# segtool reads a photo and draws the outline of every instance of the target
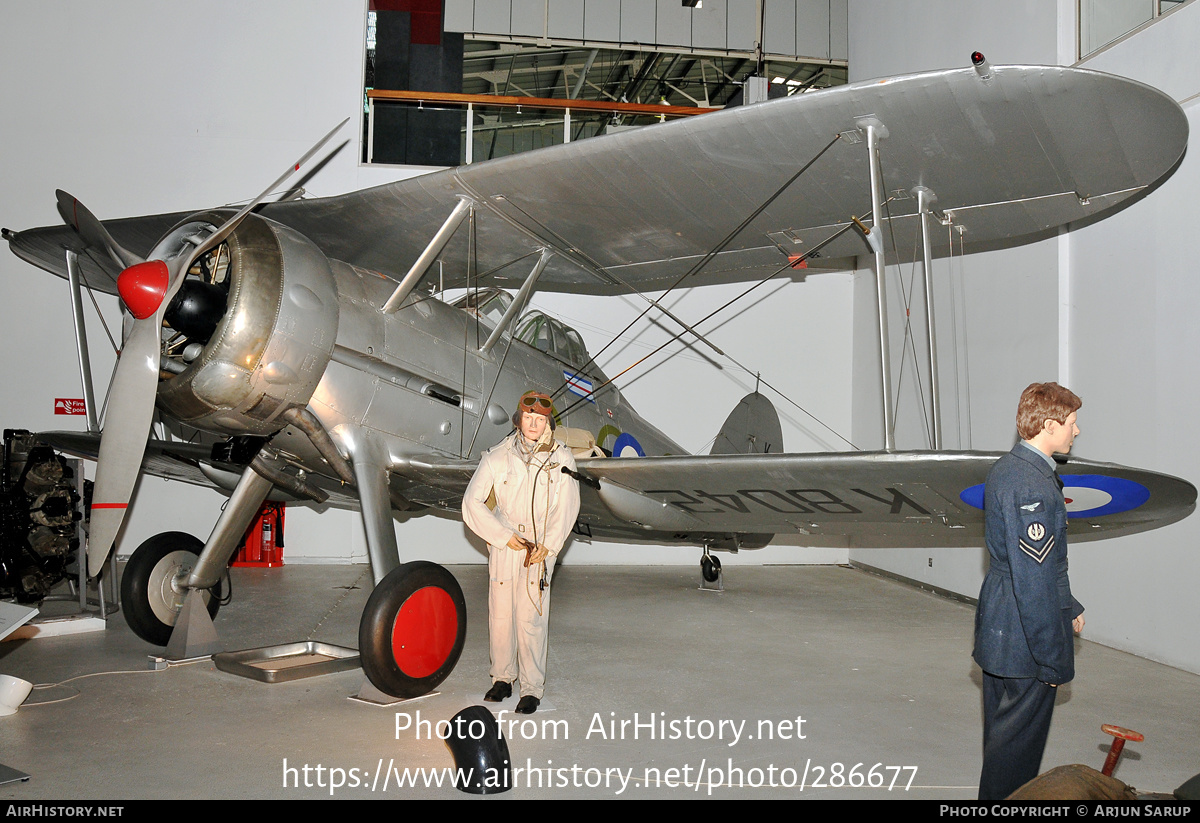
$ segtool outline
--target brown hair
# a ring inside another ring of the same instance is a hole
[[[1082,405],[1080,398],[1068,389],[1054,382],[1030,384],[1022,393],[1017,410],[1017,427],[1020,437],[1025,440],[1031,440],[1041,432],[1047,419],[1053,419],[1063,425],[1072,412],[1076,412]]]

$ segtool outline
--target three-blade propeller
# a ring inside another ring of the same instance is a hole
[[[112,381],[101,440],[93,497],[87,555],[89,576],[100,573],[123,521],[139,473],[153,416],[160,369],[162,325],[165,312],[195,262],[230,236],[248,214],[319,151],[350,118],[335,127],[258,196],[198,244],[189,244],[190,250],[168,259],[143,260],[119,245],[94,215],[76,199],[62,191],[57,192],[60,212],[88,244],[105,250],[123,269],[116,284],[123,303],[135,319],[121,354]]]

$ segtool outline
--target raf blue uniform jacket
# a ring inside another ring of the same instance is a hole
[[[1067,514],[1060,480],[1041,455],[1021,443],[995,463],[988,475],[985,487],[985,537],[991,563],[981,589],[977,611],[973,657],[983,670],[997,677],[1034,679],[1056,685],[1068,682],[1074,677],[1072,619],[1085,611],[1070,593],[1067,555]]]

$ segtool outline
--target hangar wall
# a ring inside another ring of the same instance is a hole
[[[1075,454],[1117,462],[1200,480],[1200,439],[1179,425],[1200,413],[1200,378],[1194,361],[1200,335],[1193,318],[1200,293],[1194,274],[1190,196],[1200,182],[1200,164],[1191,150],[1171,179],[1139,203],[1104,221],[1036,245],[966,258],[961,269],[966,311],[956,319],[967,335],[957,354],[969,360],[970,445],[978,449],[1008,449],[1015,441],[1014,404],[1029,381],[1058,379],[1084,399]],[[1196,516],[1149,534],[1071,546],[1073,591],[1087,609],[1087,638],[1192,671],[1200,671],[1200,650],[1191,634],[1200,617],[1193,581],[1200,578],[1200,522]],[[851,80],[903,71],[966,64],[970,51],[980,49],[994,62],[1073,62],[1073,3],[1026,3],[1023,12],[983,2],[931,2],[899,9],[878,0],[852,0],[850,7]],[[1200,33],[1200,5],[1189,3],[1080,64],[1144,81],[1180,100],[1197,134],[1197,59],[1192,47]],[[932,550],[851,550],[851,559],[975,598],[987,566],[986,552],[979,548]],[[873,278],[869,270],[856,275],[854,437],[880,440]],[[945,426],[953,431],[950,316],[942,312],[952,278],[945,260],[934,263]],[[897,439],[900,448],[923,448],[911,384],[906,384]],[[891,41],[896,32],[921,48],[901,54]],[[904,316],[893,289],[892,318]],[[899,331],[893,327],[894,353],[900,348]],[[947,434],[948,448],[960,445]]]
[[[1200,349],[1200,331],[1194,318],[1200,302],[1194,239],[1195,192],[1200,189],[1200,104],[1200,61],[1194,47],[1200,36],[1200,5],[1191,2],[1084,62],[1085,67],[1121,74],[1158,87],[1180,102],[1189,118],[1192,145],[1174,176],[1137,206],[1072,236],[1070,277],[1072,281],[1071,375],[1085,401],[1090,438],[1087,455],[1164,471],[1200,483],[1200,440],[1190,423],[1200,417],[1200,372],[1195,355]],[[1193,516],[1161,531],[1087,546],[1083,553],[1073,553],[1072,580],[1096,602],[1112,601],[1089,622],[1103,642],[1194,671],[1200,671],[1200,648],[1193,628],[1200,624],[1200,602],[1194,588],[1200,577],[1200,518]]]
[[[184,5],[138,0],[100,6],[83,0],[44,4],[0,0],[6,23],[0,30],[0,70],[13,81],[0,127],[5,163],[0,166],[0,225],[15,229],[59,223],[53,193],[56,186],[69,190],[103,218],[201,208],[248,199],[340,119],[352,118],[344,133],[350,144],[305,185],[312,195],[336,194],[427,170],[422,168],[364,167],[358,164],[366,0],[208,0]],[[767,287],[721,316],[709,330],[720,346],[835,428],[849,419],[851,360],[851,274],[813,275],[809,282]],[[0,291],[6,311],[0,330],[3,426],[36,429],[83,428],[82,419],[52,415],[53,398],[80,396],[66,284],[18,260],[5,249],[0,252]],[[728,412],[754,385],[754,378],[697,350],[684,349],[667,363],[658,358],[621,381],[622,391],[641,413],[687,448],[705,452]],[[118,547],[126,555],[151,534],[178,529],[206,538],[225,498],[211,491],[145,477]],[[289,562],[362,562],[366,555],[359,514],[294,507],[288,510],[285,555]],[[397,523],[402,557],[454,563],[484,561],[483,547],[468,539],[458,519],[424,516]],[[640,310],[633,299],[540,295],[533,302],[578,327],[593,352]],[[696,563],[699,549],[574,543],[564,560],[585,563]],[[836,450],[839,440],[776,396],[789,449]],[[666,339],[661,327],[644,323],[601,363],[609,374],[616,373]],[[784,543],[729,562],[845,562],[845,548],[806,549]],[[739,292],[736,286],[673,294],[670,304],[685,316],[700,317]],[[88,308],[97,392],[102,396],[113,357],[103,331]],[[119,325],[115,299],[100,296],[110,329]]]

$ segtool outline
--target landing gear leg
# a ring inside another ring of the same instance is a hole
[[[376,584],[359,623],[359,654],[366,679],[357,696],[360,700],[385,705],[429,693],[451,673],[459,658],[465,641],[466,625],[465,599],[457,581],[445,568],[425,560],[399,564],[389,489],[388,460],[386,450],[365,431],[356,431],[351,439],[351,458],[359,494],[372,571]]]
[[[225,650],[211,621],[201,606],[210,593],[217,591],[240,540],[272,486],[272,482],[255,471],[252,464],[245,470],[189,573],[180,575],[174,586],[185,595],[167,645],[166,658],[176,660],[207,656]],[[215,605],[210,605],[209,614],[216,612]]]
[[[723,592],[723,584],[722,567],[719,559],[711,555],[708,547],[706,546],[700,562],[702,579],[700,589],[706,591]]]

